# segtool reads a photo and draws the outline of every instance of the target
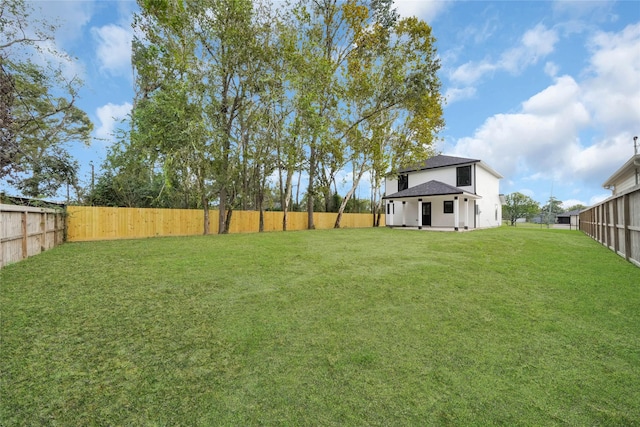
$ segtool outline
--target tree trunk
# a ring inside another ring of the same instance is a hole
[[[210,234],[209,217],[210,219],[209,210],[209,204],[206,195],[203,194],[202,197],[203,210],[204,214],[203,231],[203,235],[207,235]]]
[[[297,187],[296,192],[296,208],[298,211],[300,210],[299,197],[300,186],[302,171],[300,171],[298,175]]]
[[[287,232],[287,227],[289,207],[291,201],[292,191],[292,181],[294,170],[287,170],[287,174],[284,194],[282,207],[283,209],[283,215],[282,230]]]
[[[261,186],[262,187],[258,189],[257,199],[257,203],[259,212],[259,232],[264,232],[264,211],[263,207],[264,193],[264,186],[265,184],[264,179]]]
[[[225,224],[226,210],[227,192],[225,187],[222,187],[219,193],[219,205],[218,228],[218,234],[226,234],[227,230]]]
[[[365,164],[363,161],[363,164],[358,172],[358,174],[345,198],[343,199],[337,214],[336,220],[334,224],[334,228],[340,228],[340,224],[343,212],[348,202],[354,193],[365,170]]]
[[[232,217],[233,209],[231,209],[231,208],[227,210],[224,226],[225,228],[225,233],[223,234],[228,234],[230,227]]]
[[[314,211],[314,183],[316,168],[316,163],[317,161],[316,156],[315,142],[310,146],[309,169],[309,180],[307,192],[307,205],[308,229],[310,230],[315,229],[315,227],[313,215]]]

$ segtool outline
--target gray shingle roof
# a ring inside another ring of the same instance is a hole
[[[566,217],[579,215],[582,210],[578,209],[576,210],[569,211],[562,213],[560,213],[556,216],[559,217]]]
[[[434,180],[414,186],[387,196],[383,197],[383,199],[429,196],[462,194],[466,193],[462,189]]]
[[[451,166],[463,164],[475,163],[480,162],[480,160],[450,156],[442,155],[438,155],[428,159],[424,162],[420,164],[411,167],[400,169],[398,173],[401,173],[419,170],[432,169]]]

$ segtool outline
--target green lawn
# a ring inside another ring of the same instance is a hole
[[[466,233],[425,232],[383,229],[339,230],[136,240],[68,244],[0,270],[0,425],[16,425],[358,425],[640,425],[640,269],[577,231],[503,227]]]

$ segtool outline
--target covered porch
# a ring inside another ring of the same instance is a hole
[[[423,229],[447,229],[456,231],[476,228],[476,200],[481,197],[467,192],[456,187],[437,181],[429,181],[429,182],[412,187],[384,197],[386,206],[386,225],[390,227],[399,227]]]

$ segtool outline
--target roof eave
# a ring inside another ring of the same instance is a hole
[[[640,166],[640,154],[636,154],[630,158],[627,162],[610,176],[603,184],[603,188],[608,188],[615,185],[616,181],[627,172],[632,170],[635,166],[636,167]]]
[[[383,196],[382,199],[411,199],[423,197],[429,197],[452,196],[463,196],[472,199],[482,199],[482,197],[476,194],[468,193],[463,191],[461,192],[457,192],[438,194],[432,194],[412,195],[396,196],[397,193],[387,196]]]
[[[497,178],[499,179],[503,179],[504,177],[499,173],[492,168],[483,161],[479,161],[480,165],[486,170]]]

